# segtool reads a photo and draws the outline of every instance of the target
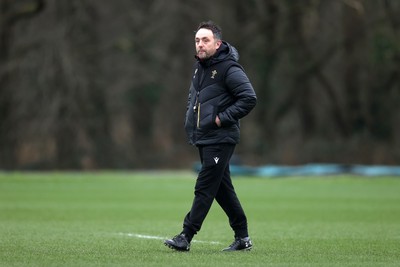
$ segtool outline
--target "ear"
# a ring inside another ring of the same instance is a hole
[[[222,42],[223,41],[219,40],[216,42],[216,49],[217,49],[221,46]]]

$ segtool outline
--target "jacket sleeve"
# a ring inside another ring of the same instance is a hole
[[[232,124],[237,122],[237,121],[245,116],[255,107],[257,100],[256,94],[247,76],[244,71],[240,67],[236,66],[231,66],[228,70],[225,77],[225,83],[230,92],[233,96],[234,100],[233,104],[220,113],[218,115],[221,121],[222,126]]]

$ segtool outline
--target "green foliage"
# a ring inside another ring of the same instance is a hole
[[[131,90],[127,91],[127,95],[126,99],[129,103],[133,105],[137,104],[146,105],[153,107],[154,107],[155,104],[158,104],[160,98],[163,90],[163,86],[159,84],[154,83],[151,83],[147,84],[132,88]]]
[[[373,39],[373,49],[372,53],[373,57],[373,63],[380,67],[395,67],[395,58],[400,52],[398,41],[393,37],[391,33],[385,33],[384,31],[376,33]]]
[[[122,37],[115,42],[115,48],[125,53],[132,53],[134,50],[134,43],[130,38]]]
[[[195,176],[190,173],[125,173],[112,172],[104,173],[0,173],[0,266],[248,266],[398,266],[400,262],[400,245],[399,241],[400,223],[400,179],[387,177],[372,179],[350,177],[265,179],[257,178],[238,178],[233,180],[248,216],[251,236],[255,245],[254,251],[246,253],[221,253],[220,249],[232,242],[232,234],[225,216],[218,205],[214,205],[200,232],[193,243],[190,253],[177,253],[163,246],[162,240],[139,238],[127,234],[139,234],[163,238],[172,236],[180,231],[183,217],[190,207]]]

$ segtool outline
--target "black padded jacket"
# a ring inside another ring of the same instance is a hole
[[[185,121],[185,128],[188,138],[190,144],[200,146],[224,143],[237,144],[240,139],[240,125],[239,120],[245,116],[255,107],[257,99],[255,92],[250,82],[241,65],[238,63],[239,55],[236,49],[227,42],[223,42],[213,57],[204,61],[198,59],[194,65],[194,71],[189,91],[186,116]],[[215,121],[217,114],[221,121],[221,128],[216,125]]]

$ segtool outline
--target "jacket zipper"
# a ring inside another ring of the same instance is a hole
[[[197,121],[196,123],[197,129],[200,129],[200,109],[201,103],[199,101],[199,97],[200,91],[197,91],[195,104],[193,108],[196,113],[197,111]],[[205,76],[205,72],[204,68],[201,72],[199,81],[198,86],[198,88],[199,90],[204,80]]]
[[[200,103],[198,103],[197,114],[197,128],[200,128]]]
[[[197,112],[197,117],[196,124],[197,128],[200,128],[200,107],[199,96],[199,92],[196,93],[196,98],[195,103],[193,108],[196,115]]]

